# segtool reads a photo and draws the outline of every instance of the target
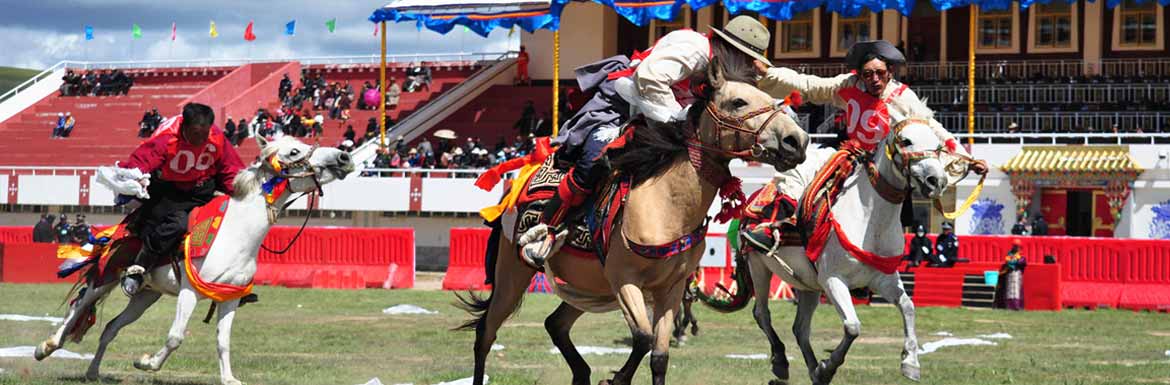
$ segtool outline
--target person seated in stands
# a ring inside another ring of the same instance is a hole
[[[68,96],[76,96],[80,87],[81,78],[71,70],[67,70],[67,73],[62,78],[63,83],[59,89],[59,96],[63,97]]]
[[[289,76],[286,72],[282,78],[279,84],[278,89],[278,100],[284,101],[288,97],[292,90],[292,83]]]
[[[51,138],[61,138],[64,128],[66,120],[64,113],[59,112],[57,115],[57,119],[52,132]]]
[[[224,135],[233,146],[237,146],[233,139],[236,137],[236,129],[237,129],[235,121],[228,115],[225,121],[226,121],[224,128]]]
[[[125,74],[125,72],[119,69],[120,70],[116,70],[113,76],[113,81],[115,85],[114,95],[127,95],[129,91],[133,85],[133,79]]]
[[[415,65],[407,70],[407,83],[403,85],[405,92],[413,92],[425,90],[430,91],[429,86],[431,82],[431,71],[429,67],[422,66],[421,63],[416,63]]]
[[[98,80],[96,72],[91,70],[86,72],[82,79],[82,87],[80,95],[84,96],[88,95],[89,96],[95,95],[94,94]]]
[[[379,169],[386,169],[391,168],[391,157],[388,150],[385,148],[378,148],[376,151],[376,155],[373,162],[374,168]]]
[[[430,157],[434,155],[427,154],[433,154],[434,150],[432,143],[424,136],[419,143],[417,147],[421,155],[426,157]]]
[[[915,231],[915,236],[912,238],[909,253],[902,259],[909,261],[909,267],[916,267],[920,265],[923,260],[928,260],[932,253],[932,248],[931,241],[926,236],[926,232],[923,225],[917,225]]]
[[[1044,218],[1042,214],[1037,214],[1035,219],[1032,225],[1032,236],[1046,236],[1048,233],[1048,225]]]
[[[397,107],[399,103],[400,96],[402,92],[402,88],[398,84],[395,78],[391,77],[388,81],[388,86],[385,97],[385,101],[386,109],[391,110]]]
[[[354,149],[354,144],[353,140],[345,139],[347,140],[344,140],[339,144],[337,148],[342,151],[348,152],[352,152]]]
[[[63,213],[58,216],[58,222],[54,229],[54,234],[58,243],[68,243],[71,238],[71,227],[68,221],[68,217]]]
[[[353,124],[348,124],[346,129],[343,133],[343,140],[347,140],[352,142],[356,140],[356,133],[352,125]]]
[[[138,138],[146,138],[150,136],[153,132],[152,126],[154,125],[155,119],[151,111],[146,111],[143,116],[139,123],[140,128],[138,134]],[[234,125],[232,128],[234,129]]]
[[[958,241],[957,237],[953,232],[953,225],[947,221],[942,224],[942,233],[937,236],[935,250],[930,259],[928,266],[935,267],[952,267],[957,262],[958,250]]]
[[[71,112],[65,112],[65,119],[64,124],[61,130],[60,138],[69,138],[75,126],[75,119],[72,117]]]
[[[247,129],[247,125],[245,119],[241,118],[237,123],[237,132],[233,142],[233,146],[238,146],[246,139],[251,136],[251,132]]]

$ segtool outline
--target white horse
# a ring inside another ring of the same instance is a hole
[[[258,137],[263,160],[240,172],[234,180],[234,192],[220,228],[219,235],[205,258],[192,261],[200,277],[207,282],[240,286],[250,284],[254,276],[259,249],[278,212],[294,192],[310,192],[319,190],[320,185],[344,178],[353,168],[349,154],[336,149],[311,147],[288,136],[270,142]],[[178,273],[168,264],[157,267],[146,274],[143,290],[131,297],[125,309],[106,325],[86,375],[89,380],[98,380],[101,361],[108,345],[123,327],[135,321],[164,294],[178,297],[176,315],[162,349],[153,355],[145,354],[133,364],[137,369],[158,372],[167,359],[182,343],[188,322],[198,300],[205,298],[194,290],[187,276],[183,263],[178,263]],[[39,345],[35,353],[36,360],[42,360],[64,345],[66,334],[78,341],[85,332],[86,326],[75,330],[75,326],[93,311],[94,304],[118,286],[118,279],[97,286],[91,281],[69,308],[65,321],[53,336]],[[230,337],[233,318],[240,299],[218,303],[217,339],[221,382],[225,385],[243,384],[233,376],[230,362]],[[267,202],[261,185],[279,175],[289,180],[289,188],[271,204]],[[278,172],[270,165],[273,156],[281,166],[282,172]]]
[[[752,313],[771,344],[773,384],[788,383],[788,365],[783,345],[772,326],[768,306],[769,284],[774,273],[793,287],[799,305],[792,329],[814,384],[828,384],[843,361],[853,341],[859,336],[861,324],[851,300],[850,289],[868,288],[895,304],[903,316],[905,334],[901,370],[905,377],[917,381],[920,377],[917,339],[915,333],[915,308],[896,271],[886,274],[858,260],[844,245],[850,243],[866,251],[890,258],[901,258],[905,243],[900,216],[903,201],[898,196],[912,191],[932,199],[938,199],[948,186],[947,172],[940,158],[943,146],[926,119],[902,119],[878,146],[873,157],[877,177],[871,179],[871,173],[863,164],[856,167],[831,207],[831,213],[840,225],[840,232],[830,231],[824,247],[816,262],[811,262],[802,246],[780,246],[767,253],[749,248],[747,261],[757,299]],[[826,360],[818,362],[809,341],[811,320],[823,292],[835,307],[844,324],[844,337]],[[812,181],[816,173],[835,151],[831,149],[809,149],[807,160],[791,172],[776,177],[782,192],[799,199]]]

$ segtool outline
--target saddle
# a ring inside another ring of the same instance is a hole
[[[620,216],[630,189],[629,179],[615,173],[610,177],[578,208],[563,222],[569,232],[563,250],[578,257],[596,259],[604,263],[610,240],[610,234]],[[556,167],[556,154],[551,154],[524,185],[516,202],[518,218],[514,229],[506,229],[514,232],[517,236],[537,225],[547,203],[556,193],[561,180],[567,175],[567,171]]]
[[[800,235],[797,230],[795,214],[797,205],[795,200],[781,193],[775,182],[767,184],[761,189],[752,194],[742,213],[739,230],[744,243],[763,253],[769,252],[776,247],[776,241],[785,246],[796,246],[801,245]],[[780,238],[776,238],[773,229],[780,229]]]

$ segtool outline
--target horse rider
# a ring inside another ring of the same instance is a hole
[[[764,54],[771,40],[770,31],[755,18],[740,15],[727,23],[723,29],[710,28],[710,35],[687,29],[673,31],[662,37],[647,52],[635,53],[631,59],[620,55],[578,68],[576,74],[580,89],[585,92],[598,92],[568,120],[560,134],[553,142],[560,145],[557,156],[559,165],[571,164],[553,197],[543,210],[539,224],[528,230],[523,239],[533,240],[523,246],[522,257],[530,264],[540,267],[551,253],[557,232],[571,209],[581,204],[606,175],[607,166],[599,163],[603,149],[619,135],[624,124],[639,113],[653,124],[684,122],[696,94],[693,87],[705,83],[708,64],[717,56],[725,68],[768,68],[771,64]]]
[[[933,116],[933,111],[906,85],[893,78],[898,66],[906,64],[906,59],[896,47],[884,40],[856,42],[848,51],[846,60],[851,72],[827,78],[799,73],[789,68],[781,67],[769,68],[761,63],[756,63],[758,71],[765,73],[758,85],[760,89],[774,96],[785,96],[796,90],[801,93],[804,101],[819,104],[830,104],[844,110],[844,118],[846,141],[870,153],[889,134],[891,110],[902,116],[920,116],[929,117],[929,124],[944,145],[946,151],[961,158],[970,159],[969,154],[949,132]],[[969,170],[983,176],[989,169],[984,160],[975,160],[967,165]],[[963,175],[951,175],[950,184],[956,183]],[[810,156],[807,161],[823,161]],[[766,232],[767,225],[756,228]]]
[[[142,143],[127,160],[117,164],[118,179],[135,181],[133,194],[146,201],[135,212],[135,216],[127,228],[144,243],[122,281],[122,288],[127,295],[133,295],[141,289],[144,272],[151,268],[161,256],[174,255],[187,231],[189,211],[209,202],[217,192],[232,194],[234,177],[244,167],[236,151],[219,127],[213,125],[214,113],[209,106],[191,102],[182,109],[182,114],[166,121],[154,137]]]

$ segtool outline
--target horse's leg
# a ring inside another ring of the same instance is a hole
[[[753,316],[758,326],[767,338],[770,346],[772,373],[777,378],[769,382],[770,385],[787,384],[789,377],[789,365],[786,354],[786,348],[774,329],[771,319],[770,309],[768,309],[771,279],[773,275],[764,263],[759,261],[747,264],[753,281],[755,296],[755,305],[753,309]]]
[[[646,312],[646,306],[640,286],[631,283],[625,282],[617,285],[618,301],[625,319],[631,330],[632,338],[632,352],[623,366],[608,383],[612,385],[625,385],[631,382],[639,364],[644,356],[651,350],[655,341],[653,327]],[[681,300],[675,297],[676,304]],[[664,297],[663,301],[668,301]]]
[[[674,318],[678,312],[682,301],[683,291],[687,287],[683,279],[667,290],[661,290],[654,293],[655,304],[654,309],[654,344],[650,359],[650,363],[653,385],[665,385],[666,373],[668,369],[670,343],[674,324]]]
[[[125,309],[115,318],[108,323],[100,338],[100,342],[88,369],[86,374],[86,378],[92,381],[98,379],[100,375],[100,365],[106,350],[109,344],[117,335],[121,328],[134,322],[161,297],[161,293],[148,290],[143,290],[131,297]]]
[[[895,304],[899,309],[903,317],[905,338],[902,356],[901,368],[903,375],[909,379],[916,381],[920,380],[920,367],[918,359],[918,343],[915,330],[915,321],[916,313],[914,304],[906,293],[898,273],[879,277],[871,288],[879,293],[882,297]]]
[[[197,303],[197,295],[183,277],[183,286],[179,292],[176,307],[176,314],[164,345],[158,352],[153,355],[145,354],[134,363],[135,368],[146,371],[159,371],[170,354],[179,348],[185,336],[187,325]]]
[[[812,377],[817,366],[817,360],[813,349],[810,342],[811,324],[811,320],[820,301],[820,292],[816,291],[807,291],[794,289],[794,293],[797,301],[797,312],[793,323],[792,330],[793,334],[802,353],[803,358],[806,364],[810,377]]]
[[[219,360],[221,375],[221,381],[223,385],[243,385],[240,381],[235,378],[232,372],[230,361],[230,350],[231,330],[236,309],[238,308],[239,300],[234,300],[218,303],[217,308],[217,314],[218,318],[217,327],[217,349],[219,356]]]
[[[84,310],[106,295],[115,287],[115,283],[111,283],[97,288],[87,287],[86,292],[83,296],[71,305],[63,322],[53,336],[39,344],[34,353],[34,358],[39,361],[44,359],[63,346],[65,342],[65,334],[76,326],[78,322],[83,322],[82,317]]]
[[[591,368],[582,357],[570,338],[570,331],[573,325],[584,312],[563,301],[555,311],[546,318],[545,327],[554,344],[558,348],[568,364],[573,374],[572,385],[590,385]]]
[[[852,297],[848,286],[841,278],[834,276],[829,276],[822,284],[826,294],[834,305],[843,321],[844,328],[844,334],[841,341],[831,354],[829,358],[820,362],[814,372],[813,384],[829,384],[838,368],[844,363],[845,357],[853,342],[860,334],[861,324],[852,303]]]
[[[497,333],[502,324],[517,308],[532,278],[537,272],[522,263],[516,253],[515,246],[507,242],[501,241],[496,262],[496,272],[490,297],[485,300],[470,299],[473,303],[468,305],[475,311],[482,311],[475,323],[476,340],[473,348],[475,357],[473,385],[483,385],[487,357],[493,344],[497,338]]]

